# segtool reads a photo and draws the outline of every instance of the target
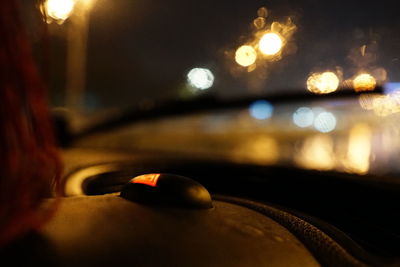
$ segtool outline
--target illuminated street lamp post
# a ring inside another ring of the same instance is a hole
[[[66,106],[75,110],[79,110],[82,104],[86,83],[86,71],[88,30],[89,14],[89,6],[80,1],[81,2],[77,2],[77,7],[73,16],[71,16],[70,23],[67,32],[67,65],[66,98],[65,100]]]
[[[88,26],[90,9],[94,3],[95,0],[46,0],[41,10],[46,14],[46,19],[48,23],[55,22],[61,25],[66,19],[70,20],[67,26],[67,52],[66,83],[65,106],[74,110],[79,110],[81,107],[86,84],[86,56],[88,33]]]
[[[45,17],[47,23],[51,24],[49,23],[55,22],[61,25],[71,14],[73,10],[75,5],[75,1],[73,0],[45,0],[40,7],[41,11]]]

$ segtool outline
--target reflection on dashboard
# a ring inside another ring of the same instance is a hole
[[[89,147],[114,148],[137,151],[171,152],[191,156],[210,158],[225,158],[236,162],[263,165],[295,166],[307,169],[337,171],[358,174],[371,174],[378,175],[398,173],[400,168],[395,164],[400,146],[396,136],[400,131],[398,124],[398,113],[394,112],[384,117],[373,109],[377,98],[392,99],[393,95],[363,95],[358,98],[281,105],[262,100],[256,101],[246,109],[234,109],[211,113],[201,113],[171,118],[140,122],[121,128],[110,135],[106,133],[99,133],[80,140],[76,145]]]

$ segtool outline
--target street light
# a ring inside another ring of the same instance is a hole
[[[259,42],[259,48],[261,52],[265,55],[270,56],[275,55],[281,50],[283,46],[283,42],[281,37],[276,33],[272,32],[271,32],[264,34],[261,38]]]
[[[235,61],[240,65],[244,67],[247,67],[255,63],[255,62],[257,58],[257,54],[255,50],[252,46],[247,45],[243,45],[236,50],[235,57]]]
[[[376,79],[371,75],[367,73],[361,73],[363,74],[359,74],[353,81],[353,85],[354,89],[356,92],[367,91],[372,91],[375,89],[376,85]]]
[[[69,23],[65,25],[67,32],[67,37],[66,90],[65,104],[66,106],[78,111],[81,106],[86,85],[86,65],[88,30],[90,9],[94,4],[95,0],[46,0],[41,7],[41,10],[48,24],[54,21],[60,25],[62,25],[67,18]]]
[[[74,9],[75,5],[75,1],[73,0],[46,0],[41,8],[46,17],[47,21],[45,22],[50,23],[54,21],[58,23],[59,24],[61,24],[70,16]]]
[[[214,76],[212,72],[208,69],[204,68],[192,68],[187,75],[187,79],[191,87],[201,90],[205,90],[208,89],[213,86],[214,80]]]
[[[337,90],[339,85],[340,81],[338,77],[334,72],[328,71],[327,72],[319,73],[315,73],[311,74],[307,80],[306,85],[307,83],[307,89],[311,92],[317,94],[326,94],[331,93]]]

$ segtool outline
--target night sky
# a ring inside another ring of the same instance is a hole
[[[400,16],[394,1],[376,1],[372,3],[361,1],[319,1],[313,0],[291,1],[286,0],[264,1],[228,1],[214,0],[192,1],[174,0],[170,1],[128,0],[98,0],[91,12],[89,32],[87,77],[87,103],[95,108],[108,107],[124,107],[148,100],[177,98],[185,90],[186,74],[192,67],[206,67],[212,70],[216,78],[215,84],[208,93],[224,98],[237,97],[252,94],[271,94],[284,92],[305,91],[305,81],[312,71],[341,70],[344,79],[349,79],[361,69],[372,71],[382,68],[386,70],[389,81],[400,81],[399,69],[400,47]],[[254,38],[256,30],[252,22],[257,16],[257,10],[264,5],[268,10],[267,24],[273,21],[281,22],[289,16],[297,26],[297,30],[290,41],[289,51],[284,51],[281,60],[257,65],[257,69],[249,73],[234,62],[234,52],[241,45]],[[362,58],[359,52],[362,45],[366,45],[366,54]],[[52,39],[54,43],[60,42],[61,33]],[[68,27],[68,22],[58,27]]]

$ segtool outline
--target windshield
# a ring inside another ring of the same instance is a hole
[[[88,112],[112,108],[118,109],[140,105],[149,106],[160,100],[164,101],[197,97],[205,94],[225,99],[259,95],[302,93],[328,93],[343,88],[369,89],[376,84],[400,81],[399,64],[400,38],[397,33],[400,21],[397,10],[392,1],[369,2],[351,1],[346,2],[305,0],[299,1],[184,1],[76,0],[46,0],[37,17],[45,17],[49,24],[47,46],[49,57],[49,83],[53,105]],[[34,19],[32,15],[27,18],[28,23]],[[42,41],[37,35],[36,44]]]
[[[118,112],[131,108],[143,112],[134,118],[143,118],[145,112],[154,110],[166,103],[179,106],[170,114],[171,107],[148,114],[171,115],[161,120],[137,125],[112,135],[114,141],[85,140],[79,144],[95,144],[109,148],[179,152],[229,158],[242,162],[266,165],[281,164],[309,169],[342,171],[359,174],[371,173],[376,174],[397,173],[398,139],[399,128],[396,123],[400,109],[399,36],[400,19],[393,2],[325,1],[198,1],[62,0],[47,0],[38,5],[36,1],[21,5],[37,57],[49,87],[52,107],[68,113],[76,125],[95,123],[92,114],[110,114],[101,120],[113,119]],[[180,104],[198,99],[215,99],[210,106],[208,102],[196,102],[204,114],[175,119],[172,115],[187,112],[193,106]],[[240,99],[254,99],[239,109],[224,104]],[[344,93],[356,93],[349,98],[329,96]],[[48,28],[39,27],[44,19]],[[225,110],[215,113],[216,106]],[[312,100],[315,95],[320,96],[317,101]],[[154,131],[150,138],[145,134]]]

